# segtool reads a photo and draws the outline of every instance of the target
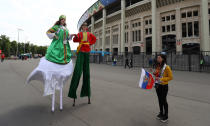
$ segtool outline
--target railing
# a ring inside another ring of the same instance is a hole
[[[167,63],[172,69],[173,70],[187,71],[202,72],[209,72],[210,74],[210,52],[204,52],[185,54],[174,52],[167,52]],[[92,63],[105,64],[112,65],[114,61],[116,61],[116,65],[119,66],[124,66],[127,59],[132,67],[142,67],[147,68],[152,66],[151,63],[154,64],[154,61],[159,53],[150,54],[142,53],[137,54],[129,53],[119,53],[116,55],[103,55],[102,57],[102,54],[91,54],[90,57],[90,62]]]

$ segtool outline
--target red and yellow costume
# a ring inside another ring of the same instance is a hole
[[[90,46],[94,44],[95,44],[96,40],[96,37],[92,34],[88,32],[82,32],[78,33],[74,38],[73,41],[75,42],[79,42],[79,45],[77,49],[77,53],[79,53],[79,51],[82,52],[89,52],[91,51]]]
[[[89,60],[89,53],[91,50],[90,46],[96,43],[96,37],[92,34],[89,32],[81,32],[76,35],[75,36],[73,40],[75,42],[79,42],[79,45],[77,49],[77,58],[75,67],[73,75],[71,82],[71,83],[68,96],[75,99],[77,98],[76,91],[78,87],[80,79],[82,73],[83,71],[83,83],[81,92],[80,97],[84,97],[86,96],[90,97],[91,93],[90,88],[90,77]]]

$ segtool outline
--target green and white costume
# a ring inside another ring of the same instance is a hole
[[[49,38],[53,40],[50,46],[47,51],[46,58],[48,60],[55,63],[62,64],[66,64],[70,62],[71,58],[71,51],[70,46],[68,41],[71,37],[67,28],[63,26],[54,25],[51,29],[48,30],[47,34]]]
[[[67,28],[63,26],[56,25],[47,31],[47,35],[52,41],[51,45],[49,46],[45,57],[41,58],[38,67],[34,69],[27,79],[27,83],[28,83],[33,80],[38,80],[44,83],[44,96],[48,95],[55,94],[55,90],[60,90],[66,82],[72,73],[73,71],[73,64],[71,58],[71,51],[69,42],[68,42],[71,37]]]

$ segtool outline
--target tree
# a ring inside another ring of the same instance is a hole
[[[9,38],[4,35],[1,35],[0,38],[1,43],[0,41],[1,46],[0,44],[1,48],[3,54],[4,53],[6,57],[10,56],[10,42]]]
[[[16,55],[17,47],[17,42],[16,41],[12,41],[11,43],[10,54],[15,56]]]
[[[25,53],[30,53],[30,45],[28,41],[26,44],[25,42]]]
[[[37,49],[37,53],[40,54],[42,54],[42,56],[46,56],[45,55],[47,48],[46,46],[39,46]]]
[[[18,55],[23,54],[25,51],[25,53],[29,53],[32,52],[32,55],[37,54],[42,54],[44,56],[46,52],[47,48],[46,46],[39,46],[28,43],[30,42],[24,43],[18,43],[15,41],[10,42],[9,37],[8,37],[5,35],[1,35],[0,38],[0,51],[1,49],[3,54],[4,53],[6,57],[10,57],[10,55],[16,55],[17,51],[17,45],[18,47]]]
[[[31,45],[31,51],[33,55],[36,54],[37,54],[37,46],[32,44]]]

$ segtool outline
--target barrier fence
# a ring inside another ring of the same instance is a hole
[[[202,52],[189,54],[185,54],[174,52],[168,52],[166,53],[167,59],[167,63],[172,69],[173,70],[187,71],[202,72],[210,72],[210,52]],[[142,67],[147,68],[152,67],[152,64],[154,64],[156,58],[159,53],[148,54],[144,53],[135,54],[131,53],[119,53],[116,55],[106,54],[102,55],[101,53],[97,53],[93,54],[90,54],[90,63],[104,64],[121,66],[125,67],[126,61],[132,67]]]

